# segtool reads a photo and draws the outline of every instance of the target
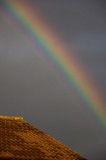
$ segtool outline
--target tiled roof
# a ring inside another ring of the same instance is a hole
[[[20,117],[10,117],[0,116],[0,159],[4,159],[31,160],[31,159],[34,160],[84,160],[84,158],[79,155],[57,141],[44,133],[38,129],[34,127],[25,121]]]

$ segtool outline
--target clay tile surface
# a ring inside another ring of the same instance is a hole
[[[0,116],[0,159],[8,159],[27,160],[84,160],[84,158],[65,146],[66,145],[63,145],[59,142],[47,135],[38,129],[34,127],[25,121],[24,121],[22,117],[12,117]]]

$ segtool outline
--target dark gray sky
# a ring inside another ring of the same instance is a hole
[[[33,47],[8,19],[0,12],[0,104],[1,108],[0,113],[1,115],[18,116],[22,116],[27,121],[64,144],[90,160],[106,160],[106,142],[93,121],[84,110],[80,104],[76,100],[72,92],[67,90],[62,81],[57,77],[55,72],[43,58],[41,55],[37,54]],[[102,0],[95,0],[93,1],[85,0],[35,0],[30,1],[33,10],[35,5],[41,14],[51,27],[51,28],[63,41],[65,46],[73,52],[86,71],[86,73],[94,83],[96,88],[100,91],[101,96],[105,102],[106,88],[106,19],[106,3]]]

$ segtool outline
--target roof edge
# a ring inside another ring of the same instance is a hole
[[[23,117],[19,117],[9,116],[0,116],[0,119],[6,119],[19,120],[23,120]]]

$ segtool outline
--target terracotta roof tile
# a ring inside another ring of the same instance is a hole
[[[64,145],[47,135],[38,129],[34,127],[25,121],[24,121],[22,117],[10,117],[0,116],[0,159],[13,159],[22,160],[20,159],[27,160],[84,160],[84,158],[75,152],[68,148]]]

